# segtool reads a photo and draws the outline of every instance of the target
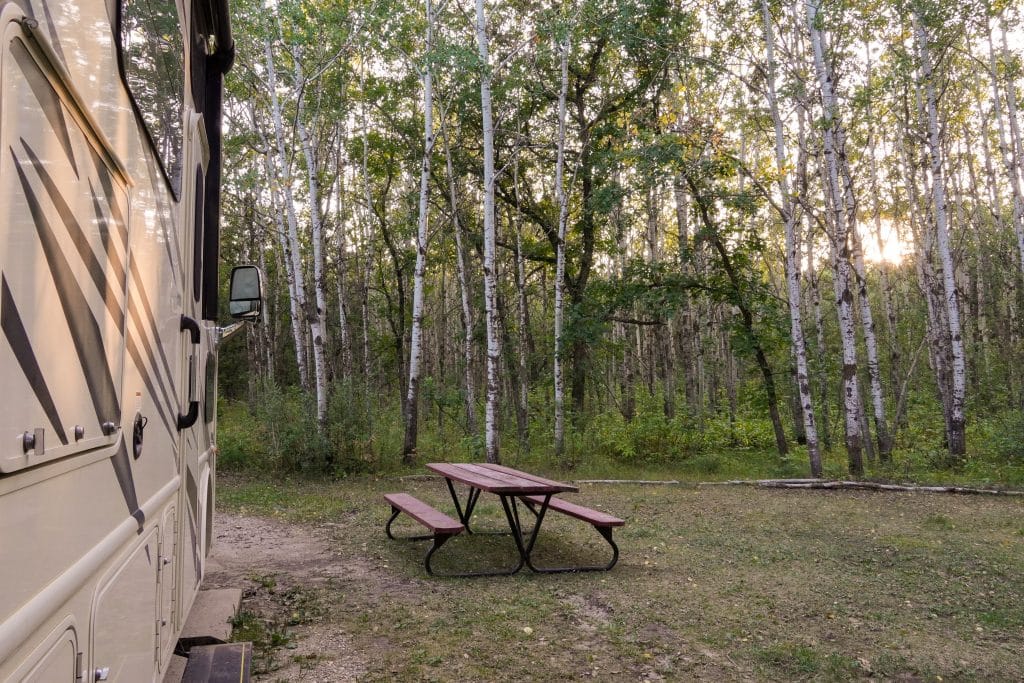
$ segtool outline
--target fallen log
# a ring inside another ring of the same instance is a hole
[[[647,485],[679,485],[681,481],[675,480],[650,480],[608,479],[593,479],[589,480],[575,480],[579,484],[624,484]]]
[[[773,480],[735,480],[720,482],[705,482],[697,486],[753,486],[763,488],[836,490],[863,490],[920,493],[949,493],[967,495],[987,495],[1024,497],[1024,491],[956,486],[923,486],[907,484],[889,484],[866,481],[807,479],[777,479]]]

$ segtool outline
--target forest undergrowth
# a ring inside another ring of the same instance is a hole
[[[809,477],[806,448],[796,443],[786,457],[775,452],[772,424],[756,403],[742,405],[733,421],[726,415],[697,416],[681,413],[666,419],[659,396],[640,396],[635,417],[627,422],[618,411],[608,410],[571,422],[566,435],[566,459],[558,461],[551,450],[553,423],[540,395],[524,442],[519,440],[513,420],[507,420],[501,435],[505,464],[532,470],[586,478],[716,481],[736,479],[792,478]],[[317,477],[343,477],[355,474],[391,474],[411,471],[402,461],[403,419],[397,407],[367,404],[362,395],[333,400],[323,435],[318,435],[310,396],[293,387],[266,386],[260,392],[260,401],[221,400],[219,407],[219,461],[221,469],[249,473],[305,474]],[[992,411],[968,424],[968,457],[961,463],[952,463],[942,442],[943,428],[927,400],[911,404],[906,427],[899,431],[891,462],[867,461],[865,480],[1024,489],[1024,414],[1017,410]],[[484,439],[465,433],[457,400],[448,402],[428,391],[414,473],[427,461],[483,461]],[[841,437],[823,454],[826,478],[848,478]]]

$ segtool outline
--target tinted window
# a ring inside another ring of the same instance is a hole
[[[174,0],[122,0],[120,16],[121,59],[124,78],[150,136],[175,195],[178,196],[181,184],[183,127],[182,120],[184,97],[184,49]]]
[[[201,296],[203,261],[204,231],[204,186],[202,168],[197,164],[195,178],[194,224],[193,275],[193,292],[195,301],[199,301]]]
[[[213,422],[216,412],[217,364],[217,358],[211,353],[207,355],[204,390],[204,422],[208,424]]]

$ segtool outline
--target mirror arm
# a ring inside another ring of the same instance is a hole
[[[216,333],[217,337],[216,342],[218,345],[237,334],[245,326],[246,322],[244,321],[238,321],[223,327],[218,326],[216,329]]]

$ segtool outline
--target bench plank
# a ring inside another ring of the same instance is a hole
[[[510,474],[533,481],[544,486],[558,487],[560,492],[576,492],[580,489],[576,486],[552,480],[529,473],[519,471],[499,464],[489,463],[480,463],[480,467],[496,472],[501,472]]]
[[[608,527],[623,526],[625,521],[604,512],[596,510],[561,499],[552,496],[548,508],[577,518],[599,527]],[[531,495],[521,497],[526,501],[538,505],[544,505],[544,496]]]
[[[392,507],[401,510],[436,534],[444,534],[453,535],[462,532],[465,528],[463,524],[414,497],[405,493],[388,493],[383,496]]]

